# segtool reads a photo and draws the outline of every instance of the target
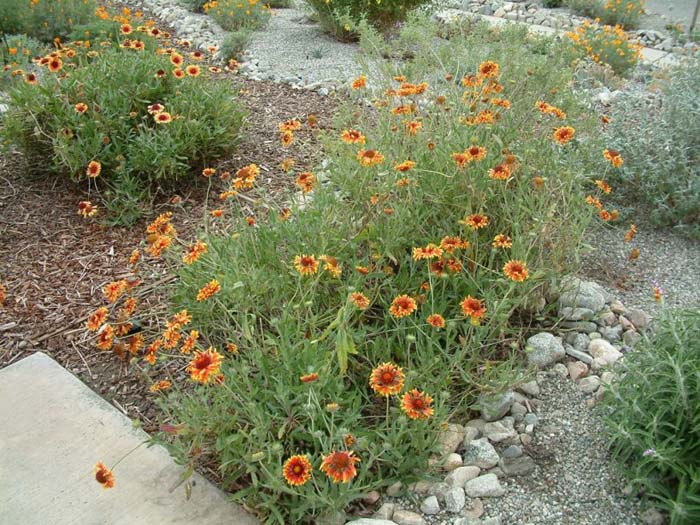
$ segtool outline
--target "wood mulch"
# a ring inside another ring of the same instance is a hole
[[[132,228],[108,227],[100,224],[99,216],[85,220],[76,213],[78,201],[87,199],[85,188],[63,178],[41,174],[27,165],[20,153],[12,153],[0,158],[0,281],[7,290],[7,299],[0,309],[0,369],[38,351],[47,353],[131,418],[138,419],[148,432],[157,429],[158,412],[148,388],[150,380],[141,367],[121,363],[112,352],[99,352],[84,328],[85,317],[104,303],[101,289],[106,283],[126,276],[128,256],[143,238],[146,224],[159,213],[169,210],[174,212],[173,222],[184,241],[191,239],[202,221],[207,186],[197,173],[192,176],[200,181],[176,188],[182,202],[177,205],[169,204],[173,193],[160,195],[151,214]],[[279,165],[282,159],[291,158],[296,162],[295,171],[315,169],[323,156],[318,130],[330,129],[337,102],[333,99],[268,82],[251,81],[234,74],[228,74],[220,81],[231,82],[231,92],[250,112],[243,133],[243,141],[233,155],[219,163],[218,168],[233,170],[250,163],[257,163],[262,170],[257,185],[264,188],[276,202],[283,202],[293,184],[293,174],[283,172]],[[295,133],[296,141],[287,150],[281,147],[277,124],[293,117],[305,122],[310,113],[319,120],[316,131],[305,129]],[[151,310],[168,308],[161,286],[143,286],[138,300]]]

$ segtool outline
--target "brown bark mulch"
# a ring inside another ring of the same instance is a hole
[[[157,214],[169,210],[174,212],[173,223],[185,240],[194,236],[205,212],[206,185],[196,173],[191,177],[200,183],[188,183],[176,189],[183,202],[177,205],[170,204],[171,193],[159,195],[151,214],[131,228],[109,227],[100,224],[99,216],[85,220],[76,213],[78,202],[87,198],[85,188],[58,176],[42,174],[27,166],[21,154],[13,153],[0,157],[0,281],[7,290],[7,299],[0,309],[0,369],[38,351],[47,353],[131,418],[137,419],[150,431],[157,429],[157,413],[153,396],[148,390],[151,381],[138,371],[142,368],[122,363],[113,353],[97,350],[84,327],[85,316],[105,303],[100,289],[107,283],[128,276],[128,256],[143,238],[146,224]],[[243,131],[243,141],[232,155],[218,164],[221,169],[235,169],[254,162],[262,169],[258,182],[277,202],[282,202],[293,184],[294,175],[282,171],[279,165],[284,158],[293,158],[296,163],[295,171],[314,169],[323,155],[317,131],[330,128],[336,103],[333,99],[268,82],[251,81],[234,74],[227,74],[220,82],[230,82],[232,95],[240,100],[250,113]],[[297,140],[287,150],[281,147],[277,127],[280,122],[293,118],[305,121],[310,113],[318,119],[316,130],[303,129],[295,134]],[[159,287],[148,288],[146,282],[138,300],[152,310],[167,310],[166,298]]]

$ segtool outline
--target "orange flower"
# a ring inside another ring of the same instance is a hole
[[[136,309],[137,303],[136,299],[132,297],[128,297],[124,302],[123,308],[119,312],[126,318],[130,317],[134,313]]]
[[[90,178],[95,178],[100,175],[102,167],[99,161],[94,160],[89,162],[86,171],[87,176]]]
[[[479,75],[484,78],[490,78],[497,77],[499,73],[499,66],[497,63],[490,61],[486,61],[481,63],[479,67]]]
[[[4,304],[6,300],[7,296],[7,294],[5,286],[1,283],[0,284],[0,305]]]
[[[157,235],[152,243],[149,244],[147,251],[151,256],[155,257],[159,257],[172,243],[172,238],[168,236],[162,235]]]
[[[185,339],[180,349],[181,353],[185,354],[189,354],[195,348],[197,341],[199,337],[199,332],[196,330],[192,330],[188,336]]]
[[[418,248],[414,247],[412,256],[414,260],[418,260],[438,258],[443,254],[443,249],[434,244],[430,243],[424,248]]]
[[[331,256],[325,255],[320,255],[319,260],[324,262],[324,270],[336,278],[340,277],[342,272],[342,268],[336,258]]]
[[[357,90],[366,87],[367,83],[366,81],[367,79],[365,75],[361,75],[361,76],[357,78],[353,81],[351,85],[352,89]]]
[[[78,208],[77,213],[85,218],[93,216],[97,213],[98,207],[94,205],[89,201],[80,201],[78,204]]]
[[[288,484],[294,486],[302,486],[310,480],[312,472],[312,466],[306,455],[294,455],[285,462],[283,466],[283,476]]]
[[[402,398],[401,407],[402,409],[410,419],[426,419],[433,415],[434,411],[432,406],[433,398],[429,395],[415,388],[410,391],[405,393]]]
[[[190,245],[187,250],[182,259],[184,263],[190,265],[197,261],[201,256],[207,252],[207,245],[201,241],[197,240],[194,244]]]
[[[357,154],[357,158],[362,166],[367,167],[380,164],[384,161],[384,156],[376,150],[369,150],[361,149]]]
[[[107,468],[102,462],[98,462],[95,467],[95,480],[102,485],[103,489],[113,488],[115,484],[115,479],[112,471]]]
[[[628,255],[629,260],[635,260],[639,258],[640,254],[640,250],[637,248],[633,248],[630,252],[629,257]]]
[[[407,105],[401,105],[392,109],[392,114],[397,115],[408,115],[413,113],[415,109],[411,106]]]
[[[663,298],[663,293],[662,289],[658,286],[654,286],[653,289],[653,294],[655,302],[660,303],[662,302]]]
[[[178,79],[181,79],[185,77],[186,76],[185,72],[182,69],[178,68],[174,68],[172,72],[174,77]]]
[[[479,146],[474,145],[469,147],[470,148],[465,149],[464,153],[468,155],[471,160],[477,160],[475,161],[481,160],[485,157],[487,152],[486,148]]]
[[[114,338],[114,328],[108,324],[103,327],[102,331],[98,334],[96,346],[102,350],[108,350],[112,347]]]
[[[38,78],[36,74],[34,73],[28,73],[25,77],[25,82],[31,85],[35,85],[38,84]]]
[[[302,125],[300,121],[296,119],[291,119],[293,120],[288,120],[279,124],[278,129],[281,133],[288,131],[297,131],[301,129]]]
[[[86,325],[87,330],[92,331],[96,331],[103,325],[107,318],[108,312],[107,307],[101,307],[89,316],[87,320]]]
[[[611,193],[612,189],[608,183],[603,180],[597,179],[596,178],[595,183],[595,184],[600,190],[601,191],[606,194]]]
[[[114,303],[126,292],[127,288],[127,284],[126,280],[122,280],[111,282],[106,285],[102,290],[105,297],[110,303]]]
[[[154,115],[159,113],[165,110],[165,106],[162,106],[164,105],[157,103],[155,103],[148,106],[147,105],[147,110],[149,114]]]
[[[635,224],[630,224],[630,226],[624,237],[625,242],[630,242],[633,240],[637,233],[637,228]]]
[[[144,338],[142,334],[135,334],[129,338],[128,343],[128,350],[131,355],[136,355],[139,351],[144,345]]]
[[[603,153],[604,158],[610,162],[612,166],[617,168],[621,166],[624,162],[619,152],[610,149],[606,149]]]
[[[441,241],[440,246],[444,251],[450,254],[454,253],[455,249],[465,249],[469,247],[469,242],[461,239],[460,237],[452,236],[445,236]]]
[[[63,63],[61,59],[57,57],[52,57],[48,62],[47,66],[49,70],[53,73],[56,73],[62,69],[63,65]]]
[[[359,462],[359,458],[355,457],[353,452],[343,451],[331,452],[328,456],[324,456],[320,469],[335,483],[349,483],[357,474],[355,464]]]
[[[312,172],[301,172],[296,178],[295,183],[301,190],[305,194],[310,192],[314,190],[316,183],[316,179]]]
[[[207,178],[212,176],[216,174],[216,169],[214,168],[204,168],[202,171],[202,175]]]
[[[167,380],[161,380],[149,386],[149,391],[153,393],[170,389],[172,385],[171,381]]]
[[[564,145],[573,139],[575,132],[575,128],[568,126],[563,126],[555,129],[553,133],[553,139],[560,144]]]
[[[367,309],[370,304],[370,300],[362,293],[358,292],[354,292],[350,294],[350,300],[358,309],[363,310]]]
[[[401,368],[390,362],[386,362],[373,369],[370,375],[369,383],[371,387],[377,394],[385,396],[394,395],[399,393],[403,387],[405,377]]]
[[[525,281],[528,277],[529,273],[526,266],[525,262],[518,260],[510,260],[504,265],[503,270],[504,273],[507,277],[516,282],[521,282]]]
[[[281,162],[280,167],[283,171],[288,172],[293,168],[295,164],[295,160],[291,158],[286,158],[288,159],[285,159]]]
[[[122,27],[121,25],[120,30],[121,34],[126,35],[131,34],[133,31],[133,29],[131,25],[129,24],[122,24]]]
[[[364,144],[366,141],[366,137],[356,130],[352,129],[347,129],[342,131],[341,137],[344,142],[350,144]]]
[[[206,351],[196,352],[192,360],[189,364],[186,369],[190,374],[192,380],[204,384],[209,383],[219,372],[223,356],[216,351],[213,347],[209,347]]]
[[[608,211],[604,209],[599,210],[599,215],[602,220],[607,222],[608,221],[612,220],[613,216],[612,216],[611,212]]]
[[[172,122],[173,119],[170,113],[164,111],[159,113],[154,116],[155,122],[159,124],[166,124]]]
[[[184,63],[184,59],[178,52],[174,52],[170,54],[170,62],[178,68],[180,68]]]
[[[198,292],[196,299],[201,302],[206,300],[210,298],[214,295],[220,292],[221,288],[220,284],[215,278],[209,282],[202,288]]]
[[[315,381],[319,379],[319,374],[317,373],[311,373],[304,375],[300,376],[300,380],[304,383],[310,383]]]
[[[368,267],[364,266],[357,265],[355,268],[357,272],[361,274],[362,275],[366,275],[368,274],[370,270]]]
[[[410,160],[406,160],[394,166],[394,169],[400,172],[406,172],[412,169],[416,166],[415,162]]]
[[[391,315],[397,319],[411,315],[417,308],[416,300],[405,294],[402,295],[398,296],[393,300],[389,310]]]
[[[465,168],[472,159],[467,153],[459,152],[454,154],[453,152],[452,157],[457,164],[459,168]]]
[[[237,354],[238,352],[238,345],[232,342],[228,342],[227,344],[226,342],[226,350],[231,353],[233,354]]]
[[[294,135],[292,131],[286,131],[282,133],[281,138],[281,142],[283,146],[283,147],[287,147],[291,145],[292,144],[294,139]]]
[[[88,109],[88,108],[87,104],[81,102],[74,105],[74,109],[77,113],[82,114],[84,114]]]
[[[416,135],[423,125],[420,121],[410,121],[405,123],[406,131],[409,135]]]
[[[602,123],[605,125],[610,123],[612,119],[608,116],[606,115],[602,115],[601,118]]]
[[[434,313],[434,314],[429,315],[427,319],[427,323],[438,329],[444,328],[446,324],[444,317],[442,315]]]
[[[602,204],[599,199],[596,198],[592,196],[588,195],[585,199],[586,203],[595,207],[598,209],[602,209]]]
[[[466,225],[470,227],[475,230],[486,227],[489,223],[489,217],[485,215],[479,214],[472,214],[467,216],[464,220],[458,222],[461,224]]]
[[[303,276],[308,276],[313,275],[317,273],[319,264],[315,256],[311,255],[297,255],[294,259],[294,265],[296,270]]]
[[[203,52],[199,50],[196,50],[191,53],[190,54],[191,58],[198,61],[203,59],[204,58],[204,54]]]
[[[461,302],[461,310],[464,315],[469,317],[472,319],[472,323],[478,324],[479,320],[484,316],[487,310],[481,299],[476,299],[469,295]]]
[[[512,239],[507,235],[503,234],[499,234],[494,237],[492,244],[493,248],[512,248]]]
[[[201,69],[199,66],[195,65],[188,65],[185,69],[186,74],[193,77],[198,77],[201,73]]]
[[[488,174],[491,179],[498,180],[506,180],[510,177],[512,172],[510,167],[506,164],[500,164],[489,170]]]

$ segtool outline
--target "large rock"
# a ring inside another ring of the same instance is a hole
[[[424,514],[428,515],[432,515],[436,514],[440,512],[440,506],[438,500],[436,496],[429,496],[420,504],[420,511]]]
[[[593,357],[603,361],[607,365],[614,364],[623,354],[610,343],[603,339],[595,339],[590,342],[589,348],[589,352]]]
[[[445,482],[451,487],[464,487],[466,482],[477,477],[480,473],[480,468],[476,466],[462,466],[464,467],[459,467],[449,473],[445,478]]]
[[[529,365],[534,365],[540,368],[544,368],[563,359],[566,354],[561,339],[556,337],[552,334],[547,332],[543,332],[530,337],[527,342],[528,360]]]
[[[401,525],[427,525],[427,523],[423,517],[419,514],[406,510],[402,509],[398,509],[394,511],[392,519],[396,524]]]
[[[517,437],[517,433],[514,429],[514,419],[511,417],[506,417],[498,421],[486,423],[483,430],[483,435],[494,443],[499,443],[503,441]]]
[[[465,490],[461,487],[452,487],[445,495],[445,508],[448,512],[455,513],[460,512],[465,505],[466,500],[465,495]]]
[[[499,465],[504,474],[508,476],[518,476],[528,474],[534,471],[536,466],[532,458],[526,455],[523,455],[515,458],[503,458]]]
[[[505,489],[500,484],[499,480],[495,474],[489,473],[490,474],[485,474],[467,482],[465,485],[465,491],[468,496],[473,498],[480,497],[499,497],[505,495]]]
[[[465,430],[462,425],[452,423],[448,425],[448,428],[440,433],[438,437],[438,443],[444,456],[445,455],[453,453],[457,450],[464,440]]]
[[[507,414],[511,407],[515,399],[512,391],[509,390],[505,392],[496,394],[482,394],[477,401],[477,406],[481,413],[482,418],[488,422],[498,420]]]
[[[627,319],[636,327],[638,331],[643,332],[646,328],[650,321],[650,317],[647,313],[642,310],[638,309],[629,309],[626,315]]]
[[[583,281],[577,278],[566,278],[561,286],[561,293],[558,299],[560,315],[565,308],[582,308],[597,312],[603,309],[606,303],[607,293],[599,284],[589,281]]]
[[[475,440],[468,444],[464,453],[463,456],[464,463],[468,466],[477,466],[484,469],[488,469],[498,464],[499,458],[498,454],[487,438],[480,438],[482,439]]]

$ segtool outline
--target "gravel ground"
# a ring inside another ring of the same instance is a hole
[[[541,391],[537,408],[538,424],[535,430],[533,444],[528,451],[539,466],[532,475],[505,479],[503,483],[506,493],[503,497],[484,499],[485,516],[493,517],[500,515],[502,523],[517,525],[557,524],[566,525],[640,524],[638,499],[626,497],[622,492],[625,482],[615,472],[610,462],[601,421],[586,402],[587,396],[578,391],[571,380],[560,377],[553,371],[548,371],[540,383]]]
[[[691,240],[666,230],[656,230],[638,225],[639,231],[632,243],[623,242],[625,230],[603,226],[590,232],[587,239],[593,250],[583,257],[582,274],[587,278],[597,281],[623,302],[628,307],[640,308],[653,314],[659,311],[659,305],[654,302],[653,295],[654,280],[664,290],[664,305],[674,307],[700,306],[700,240]],[[635,246],[640,251],[639,259],[630,260],[629,255]]]
[[[286,83],[306,85],[321,82],[328,82],[334,84],[354,78],[362,71],[356,61],[358,45],[339,42],[323,32],[318,24],[309,20],[307,12],[296,8],[275,9],[268,25],[263,29],[254,33],[247,49],[246,60],[257,65],[257,71],[250,73],[262,79],[280,79]]]

